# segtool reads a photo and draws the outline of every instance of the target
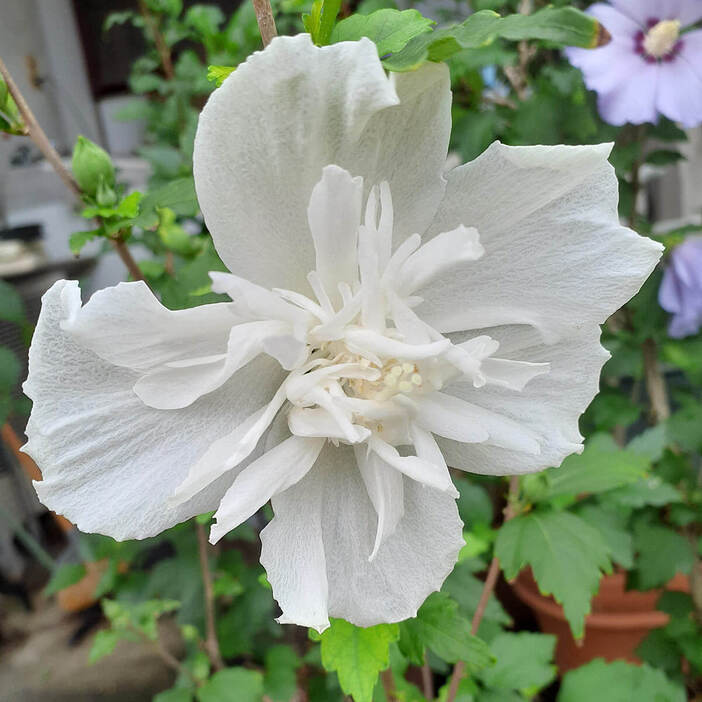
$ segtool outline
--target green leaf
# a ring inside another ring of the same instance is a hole
[[[184,20],[186,26],[190,26],[203,37],[209,37],[218,33],[220,25],[224,22],[225,18],[221,9],[213,5],[198,4],[189,8],[185,15]]]
[[[102,629],[97,632],[94,639],[88,658],[88,662],[92,664],[112,653],[121,637],[120,632],[113,629]]]
[[[600,498],[603,502],[631,508],[639,508],[647,505],[656,506],[663,506],[673,502],[679,502],[683,500],[679,491],[673,486],[656,476],[652,476],[606,493]]]
[[[192,702],[193,698],[193,694],[189,689],[183,688],[175,688],[159,693],[153,697],[152,702]]]
[[[96,144],[88,139],[80,135],[75,143],[72,160],[72,168],[73,174],[82,192],[90,196],[95,196],[101,179],[105,185],[113,187],[115,182],[115,170],[109,154]]]
[[[611,702],[685,702],[686,696],[684,690],[668,679],[662,671],[656,670],[644,664],[640,666],[620,661],[607,663],[599,659],[566,673],[556,702],[592,702],[596,699]]]
[[[662,669],[668,674],[679,672],[681,659],[680,651],[676,645],[675,641],[662,629],[653,629],[636,649],[635,653],[640,659],[654,667]]]
[[[170,181],[167,185],[148,192],[143,198],[140,204],[140,215],[134,220],[133,225],[145,228],[155,227],[158,222],[157,208],[168,208],[181,215],[192,215],[198,212],[198,205],[192,176]]]
[[[479,672],[478,677],[490,688],[509,690],[538,690],[548,685],[556,677],[556,668],[552,663],[556,641],[556,636],[526,632],[500,634],[490,643],[490,648],[496,659],[495,665]]]
[[[0,278],[0,321],[5,321],[20,324],[26,320],[22,298],[13,285],[1,279]]]
[[[69,240],[69,246],[71,251],[74,255],[78,256],[86,244],[103,234],[103,228],[99,228],[93,230],[76,232],[70,235]]]
[[[633,452],[647,457],[650,461],[655,462],[661,459],[668,441],[668,435],[667,428],[664,422],[646,430],[631,440],[627,446],[627,451]]]
[[[312,6],[310,14],[303,16],[303,23],[306,30],[310,33],[312,41],[318,46],[323,46],[330,43],[330,39],[336,18],[341,8],[341,0],[315,0]]]
[[[159,217],[159,221],[157,233],[164,246],[168,249],[185,256],[191,255],[197,252],[200,248],[198,240],[194,237],[191,237],[176,221],[176,214],[171,210],[167,208],[160,208],[157,210]]]
[[[529,15],[514,14],[503,17],[500,26],[500,37],[506,39],[514,41],[531,40],[542,40],[566,46],[576,46],[586,48],[596,48],[601,36],[601,28],[598,22],[592,17],[573,7],[547,7]]]
[[[373,692],[379,673],[389,667],[389,645],[400,637],[398,624],[383,624],[367,628],[361,628],[339,619],[331,619],[329,628],[321,634],[321,648],[322,664],[327,671],[336,671],[342,691],[352,696],[355,702],[371,702]]]
[[[4,81],[0,77],[0,130],[13,135],[26,135],[26,128],[22,120],[19,110]]]
[[[217,672],[197,690],[196,694],[198,702],[260,702],[263,695],[263,675],[259,672],[238,667],[222,670]]]
[[[591,598],[597,592],[602,571],[611,572],[609,552],[599,533],[582,519],[568,512],[542,512],[538,510],[513,519],[503,525],[498,534],[495,551],[507,579],[514,579],[525,566],[530,565],[540,590],[544,594],[553,594],[554,598],[562,604],[575,638],[582,637],[584,630],[584,618],[590,611]]]
[[[454,480],[455,485],[460,494],[457,503],[461,519],[471,528],[477,524],[491,525],[493,518],[493,505],[489,495],[483,487],[465,478],[459,478]]]
[[[0,390],[11,391],[18,382],[21,371],[21,365],[15,353],[9,348],[4,346],[0,346]]]
[[[598,531],[609,549],[612,560],[627,570],[632,568],[634,563],[634,555],[633,538],[629,529],[626,515],[614,511],[610,511],[599,505],[586,504],[577,509],[577,515]]]
[[[663,166],[673,164],[686,159],[678,150],[658,149],[648,153],[645,158],[645,163],[657,166]]]
[[[676,573],[689,573],[695,560],[690,544],[684,537],[673,530],[664,526],[643,524],[639,523],[634,528],[634,543],[638,556],[636,562],[636,584],[638,588],[644,590],[663,585],[669,581]]]
[[[143,197],[142,193],[136,191],[131,193],[120,202],[115,209],[115,214],[120,217],[127,218],[135,218],[139,212],[139,205]]]
[[[402,634],[400,645],[405,655],[410,655],[415,663],[422,663],[424,646],[430,649],[440,658],[450,663],[463,660],[470,672],[475,672],[491,664],[494,660],[486,643],[470,633],[470,622],[458,613],[458,604],[445,593],[439,592],[430,595],[420,608],[415,618],[401,622]]]
[[[266,695],[274,702],[287,702],[294,697],[297,687],[296,671],[301,662],[292,647],[285,645],[276,645],[267,650],[264,657],[265,665],[264,690]]]
[[[502,17],[490,10],[482,10],[471,15],[461,24],[417,36],[410,40],[403,49],[388,57],[381,51],[385,67],[392,71],[416,70],[424,61],[441,61],[464,49],[472,49],[484,46],[499,38],[515,41],[528,40],[543,40],[558,44],[593,48],[597,45],[601,35],[601,26],[594,18],[572,7],[556,8],[548,7],[529,15],[516,14]]]
[[[354,41],[366,36],[376,43],[380,57],[395,54],[403,50],[410,40],[431,30],[434,21],[423,17],[417,10],[411,9],[401,11],[392,9],[382,9],[367,15],[354,14],[338,23],[331,34],[331,42]]]
[[[559,468],[551,469],[545,473],[548,485],[547,491],[541,498],[547,500],[564,495],[578,495],[582,493],[594,494],[607,491],[636,481],[642,477],[649,466],[649,461],[646,456],[630,451],[618,449],[608,437],[595,436],[587,444],[582,454],[574,454],[565,459]]]
[[[208,65],[207,80],[215,83],[216,87],[220,87],[226,78],[235,70],[236,66]]]
[[[702,451],[702,431],[699,430],[702,425],[702,404],[692,403],[676,412],[668,419],[667,424],[670,440],[684,449],[691,452]]]
[[[53,573],[51,578],[45,588],[43,594],[48,597],[80,581],[86,574],[86,569],[84,564],[66,564],[56,569]]]

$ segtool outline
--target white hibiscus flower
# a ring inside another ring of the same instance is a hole
[[[196,514],[217,508],[214,541],[272,500],[275,517],[262,533],[262,561],[283,612],[281,620],[323,629],[332,615],[363,626],[410,617],[451,571],[463,541],[448,465],[482,474],[525,473],[556,465],[583,446],[577,420],[597,391],[599,371],[608,355],[599,343],[600,324],[636,292],[660,256],[661,247],[618,224],[616,177],[607,160],[610,146],[507,147],[496,143],[475,161],[442,175],[450,130],[449,74],[445,65],[429,64],[414,73],[385,75],[373,44],[366,40],[318,48],[304,35],[280,38],[242,64],[211,97],[201,116],[195,147],[195,179],[201,207],[219,253],[232,274],[213,273],[213,288],[234,301],[179,311],[165,310],[143,283],[126,283],[97,293],[82,307],[77,283],[60,281],[47,292],[31,350],[26,392],[34,401],[27,448],[45,474],[36,488],[43,502],[84,529],[123,539],[147,537]]]

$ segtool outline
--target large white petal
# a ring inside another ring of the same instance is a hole
[[[182,410],[165,411],[146,407],[131,389],[139,374],[129,369],[112,365],[79,344],[61,328],[61,322],[79,316],[80,292],[76,282],[59,281],[45,295],[29,356],[29,377],[24,387],[34,404],[27,431],[29,441],[25,448],[41,468],[44,480],[35,484],[42,503],[73,521],[83,531],[104,533],[118,539],[145,538],[199,513],[215,509],[232,478],[224,477],[176,508],[168,504],[169,496],[208,447],[273,393],[281,378],[275,361],[264,356],[253,362],[217,390]]]
[[[503,357],[538,363],[549,362],[549,372],[532,378],[522,391],[489,384],[476,389],[469,383],[453,384],[444,390],[518,425],[539,443],[540,453],[521,451],[488,443],[462,443],[440,438],[439,443],[450,466],[476,473],[498,475],[534,472],[547,467],[558,466],[567,455],[582,451],[582,439],[578,427],[578,419],[598,391],[600,370],[609,355],[599,343],[600,331],[596,325],[587,325],[567,338],[550,345],[544,344],[537,330],[526,326],[509,326],[490,330],[490,335],[500,341],[500,353]]]
[[[431,229],[433,233],[448,231],[462,224],[477,228],[486,254],[478,261],[457,266],[437,282],[418,292],[426,301],[414,311],[442,333],[505,324],[531,324],[538,327],[546,339],[553,340],[566,330],[588,323],[600,323],[636,293],[659,259],[662,246],[619,225],[617,212],[618,186],[613,168],[606,162],[611,146],[543,146],[509,147],[495,142],[480,158],[449,173],[446,195]]]
[[[61,321],[61,326],[78,343],[112,364],[136,370],[146,371],[173,361],[203,357],[225,353],[231,327],[240,321],[232,303],[220,303],[173,311],[163,306],[143,281],[124,283],[95,292],[83,307],[75,306],[70,315]]]
[[[262,550],[261,559],[283,615],[277,619],[281,623],[291,623],[315,628],[319,633],[329,626],[327,570],[325,548],[323,540],[323,514],[326,484],[321,480],[303,480],[304,488],[295,486],[272,499],[275,517],[261,533]]]
[[[319,456],[326,440],[322,438],[302,438],[293,435],[265,453],[239,473],[234,482],[224,496],[215,515],[216,523],[211,528],[210,541],[215,544],[220,538],[250,517],[274,495],[287,489],[300,480],[310,469]]]
[[[306,215],[311,194],[326,165],[334,164],[364,179],[364,190],[387,179],[396,210],[395,231],[401,237],[428,226],[444,190],[443,170],[450,127],[450,93],[447,67],[435,65],[388,79],[378,58],[375,45],[367,39],[317,48],[306,35],[276,38],[266,50],[253,54],[213,93],[201,115],[195,143],[194,174],[200,205],[220,255],[229,268],[266,287],[278,286],[301,292],[308,289],[305,275],[314,268],[315,255]]]
[[[454,499],[446,494],[404,478],[404,514],[393,533],[384,540],[373,561],[367,560],[376,540],[377,518],[350,447],[335,447],[327,445],[313,469],[298,484],[272,498],[275,517],[263,531],[261,559],[273,588],[274,595],[283,610],[283,621],[310,625],[322,629],[327,624],[325,615],[343,618],[359,626],[370,626],[383,622],[396,622],[413,616],[429,594],[438,589],[452,569],[463,543],[462,526]]]

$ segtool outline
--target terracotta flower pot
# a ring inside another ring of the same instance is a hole
[[[85,564],[86,573],[79,581],[63,589],[57,593],[57,601],[60,608],[65,612],[72,613],[82,611],[96,604],[98,600],[95,596],[95,592],[100,581],[110,566],[107,558]],[[126,562],[120,562],[117,569],[118,573],[125,573],[128,567]]]
[[[635,649],[651,630],[667,625],[668,615],[656,609],[656,603],[664,589],[656,589],[643,592],[625,590],[626,573],[620,572],[602,577],[598,594],[592,599],[592,613],[586,617],[584,639],[576,644],[562,609],[552,598],[540,594],[530,569],[522,571],[512,585],[517,596],[535,612],[541,631],[557,635],[556,662],[562,673],[600,657],[608,661],[621,659],[636,663],[642,662],[635,656]],[[666,585],[665,589],[690,592],[689,576],[678,574]]]

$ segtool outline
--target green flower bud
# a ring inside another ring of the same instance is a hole
[[[98,183],[96,191],[96,202],[101,207],[113,207],[117,201],[117,194],[111,185],[105,183],[105,176],[101,173],[98,178]]]
[[[102,148],[83,136],[79,136],[73,151],[72,167],[73,173],[80,188],[85,194],[94,197],[102,180],[103,187],[113,188],[115,181],[115,170],[110,157]]]

